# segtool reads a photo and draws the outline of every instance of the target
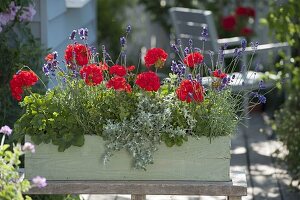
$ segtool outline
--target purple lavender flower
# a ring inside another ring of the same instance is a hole
[[[126,32],[127,34],[131,32],[131,25],[128,25],[126,29]]]
[[[76,36],[77,30],[73,30],[69,37],[70,40],[75,40]]]
[[[120,39],[120,43],[122,47],[124,47],[126,43],[126,38],[125,37],[121,37]]]
[[[178,45],[178,46],[182,45],[181,39],[177,39],[176,41],[176,45]]]
[[[46,76],[49,76],[49,73],[48,64],[44,64],[43,68],[42,69],[42,70]]]
[[[55,51],[51,54],[53,54],[53,59],[56,60],[58,56],[58,53],[59,52]]]
[[[189,45],[191,49],[193,45],[193,42],[191,38],[190,38],[188,42],[189,42]]]
[[[200,40],[206,41],[206,40],[208,36],[208,30],[206,26],[203,26],[202,33],[201,34],[203,38]]]
[[[224,77],[222,80],[222,84],[225,85],[229,82],[228,81],[227,77]]]
[[[189,48],[187,47],[185,47],[184,51],[185,55],[189,54]]]
[[[174,44],[171,44],[171,47],[177,54],[179,51],[178,47]]]
[[[260,80],[259,83],[259,89],[265,89],[266,88],[265,84],[263,80]]]
[[[22,148],[22,150],[26,152],[27,151],[33,153],[35,153],[35,147],[32,143],[28,142],[25,142]]]
[[[247,41],[244,39],[242,39],[241,42],[241,47],[243,51],[245,50],[247,45]]]
[[[0,130],[0,133],[4,133],[2,134],[9,136],[10,134],[11,136],[12,130],[9,126],[5,125],[6,126],[2,126]]]
[[[196,81],[202,85],[202,78],[200,74],[197,74],[196,77]]]
[[[78,29],[78,34],[80,35],[80,39],[82,40],[86,40],[88,35],[88,29],[86,28],[82,28]]]
[[[265,104],[266,102],[266,97],[265,96],[260,94],[257,92],[251,92],[250,94],[254,97],[258,98],[258,103],[261,104],[261,103]]]
[[[188,80],[191,80],[192,82],[192,74],[188,74]]]
[[[177,64],[173,59],[171,66],[171,71],[175,74],[179,76],[182,76],[185,72],[185,66],[183,64],[179,63]]]
[[[37,176],[33,178],[32,181],[34,185],[35,186],[39,188],[43,188],[43,187],[47,186],[46,178],[38,176]]]
[[[85,28],[84,31],[84,35],[87,39],[88,35],[88,28]]]

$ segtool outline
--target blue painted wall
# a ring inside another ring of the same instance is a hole
[[[64,0],[37,0],[35,8],[37,12],[33,20],[30,25],[33,33],[37,38],[39,38],[44,46],[58,52],[60,60],[64,60],[64,52],[66,45],[70,42],[68,38],[73,29],[78,29],[83,27],[89,29],[89,44],[96,44],[96,0],[91,0],[81,8],[67,8]]]

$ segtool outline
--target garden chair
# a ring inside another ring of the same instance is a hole
[[[178,7],[174,7],[169,10],[171,17],[172,24],[174,28],[176,38],[181,40],[182,46],[188,46],[189,42],[189,38],[193,40],[193,46],[202,48],[203,42],[204,39],[206,40],[205,45],[205,50],[210,50],[215,52],[215,56],[219,51],[225,44],[229,47],[234,45],[236,46],[240,46],[242,37],[236,37],[220,39],[219,40],[214,21],[212,12],[207,10],[191,9]],[[261,79],[264,73],[260,73],[247,70],[247,67],[242,67],[241,71],[235,73],[236,79],[231,83],[233,91],[239,92],[245,89],[245,87],[250,90],[255,90],[260,88],[258,83]],[[284,50],[287,56],[291,55],[290,54],[290,49],[287,43],[273,43],[260,45],[255,50],[256,54],[259,53],[266,53],[267,51],[280,50]],[[253,53],[253,49],[251,47],[247,47],[244,51],[241,58],[241,66],[247,66],[247,57]],[[234,57],[236,54],[234,49],[225,49],[224,52],[224,57]],[[249,96],[248,98],[244,97],[244,112],[248,114],[247,109],[249,101]],[[204,38],[200,35],[204,26],[208,29],[208,36]],[[204,57],[206,58],[205,62],[210,64],[210,56],[207,55],[209,51],[204,51]],[[209,77],[203,77],[203,84],[207,84],[211,81]],[[274,81],[266,83],[265,87],[270,87],[274,85]]]
[[[244,37],[236,37],[219,39],[216,29],[212,13],[211,11],[185,8],[178,7],[174,7],[169,10],[173,27],[174,27],[176,38],[180,38],[183,46],[188,46],[189,39],[193,39],[193,46],[202,48],[203,43],[203,39],[206,39],[205,46],[205,50],[208,50],[218,53],[220,48],[226,44],[229,47],[234,45],[239,47],[243,38]],[[259,45],[255,52],[258,53],[264,53],[268,51],[275,50],[285,50],[287,55],[291,54],[289,53],[290,49],[287,43],[272,43],[268,44]],[[248,72],[246,67],[242,69],[244,69],[238,77],[242,74],[242,78],[246,80],[238,82],[242,82],[251,84],[255,83],[253,72]],[[247,56],[253,54],[253,50],[251,47],[247,47],[245,50],[241,59],[243,65],[247,64]],[[228,49],[224,51],[225,57],[233,57],[235,54],[235,49]],[[208,37],[204,38],[201,35],[202,30],[203,26],[207,28],[209,32]],[[258,77],[262,74],[256,73],[257,77]],[[204,54],[208,54],[208,51],[204,52]],[[233,85],[237,86],[237,82]],[[207,58],[210,56],[204,56]]]

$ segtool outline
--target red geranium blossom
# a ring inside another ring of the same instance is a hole
[[[81,66],[88,64],[89,58],[91,54],[91,53],[88,47],[82,44],[69,44],[66,49],[65,52],[65,59],[68,64],[75,64],[74,61],[73,55],[74,53],[76,63]]]
[[[31,87],[32,86],[38,81],[38,77],[37,76],[34,72],[30,70],[31,71],[21,71],[14,75],[13,76],[12,80],[10,82],[10,87],[12,95],[17,101],[21,101],[23,92],[23,88]]]
[[[135,66],[134,65],[130,65],[132,66],[127,67],[127,71],[131,71],[135,70]]]
[[[108,66],[105,61],[103,64],[101,61],[99,64],[100,69],[103,71],[104,71],[108,70]]]
[[[253,34],[253,30],[247,27],[245,27],[241,29],[240,34],[244,36],[249,36]]]
[[[159,48],[153,48],[148,50],[144,58],[146,67],[148,68],[153,65],[155,65],[155,67],[161,68],[164,64],[168,56],[168,55],[163,49]]]
[[[181,101],[185,101],[188,103],[190,103],[192,101],[198,102],[202,102],[204,98],[204,94],[203,96],[204,91],[203,86],[198,82],[194,80],[193,81],[189,80],[183,80],[176,91],[177,96]]]
[[[214,71],[213,72],[213,76],[218,78],[222,79],[228,76],[227,75],[226,73],[222,73],[222,71],[218,69]]]
[[[126,68],[123,66],[119,65],[115,65],[109,68],[109,73],[113,75],[116,75],[122,77],[126,75]]]
[[[148,72],[144,72],[138,75],[135,83],[141,88],[147,91],[157,91],[160,87],[160,80],[158,76],[154,72],[150,71]]]
[[[233,31],[235,28],[236,24],[236,20],[235,16],[231,15],[230,16],[224,17],[222,19],[222,26],[224,30],[229,31]]]
[[[52,61],[54,59],[54,55],[51,53],[49,53],[45,58],[46,61]]]
[[[253,8],[249,7],[237,7],[235,11],[236,15],[240,16],[255,17],[255,10]]]
[[[118,91],[125,91],[130,93],[132,91],[131,86],[127,83],[125,78],[123,77],[117,76],[112,78],[107,82],[106,87],[109,88],[113,88]]]
[[[196,52],[188,54],[184,59],[184,62],[188,67],[193,68],[196,66],[194,65],[200,64],[203,60],[203,56],[202,54],[198,52]]]
[[[87,65],[80,69],[80,74],[81,76],[85,81],[87,85],[94,86],[100,84],[103,80],[103,76],[102,71],[99,66],[98,66],[95,64],[89,64],[91,65]]]

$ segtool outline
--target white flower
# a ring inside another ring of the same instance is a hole
[[[35,186],[39,188],[43,188],[43,187],[47,186],[46,179],[46,178],[38,176],[37,176],[33,178],[32,181],[32,182],[34,185]]]
[[[31,153],[35,153],[35,147],[32,143],[28,142],[25,142],[22,148],[23,151],[30,151]]]
[[[2,127],[1,126],[0,133],[4,133],[3,134],[8,136],[11,135],[12,131],[12,129],[8,126],[6,125]]]

